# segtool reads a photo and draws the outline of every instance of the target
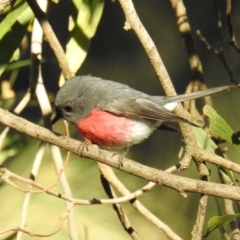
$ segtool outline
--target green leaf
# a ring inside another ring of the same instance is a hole
[[[25,59],[27,60],[22,60],[10,63],[6,68],[5,71],[9,71],[18,70],[25,67],[29,67],[31,63],[31,60],[29,59]],[[48,59],[44,58],[39,62],[44,63],[48,61],[46,60]]]
[[[233,184],[234,186],[238,186],[235,179],[233,172],[229,170],[222,167],[219,167],[218,169],[220,173],[222,178],[223,178],[225,184]]]
[[[205,238],[214,230],[220,227],[221,227],[226,224],[230,223],[232,221],[236,218],[240,217],[240,214],[226,214],[228,215],[219,216],[215,216],[211,218],[208,222],[208,228],[207,232],[204,237]]]
[[[215,153],[215,149],[217,149],[217,146],[213,141],[202,128],[192,127],[193,131],[194,134],[197,140],[199,147],[213,153]]]
[[[230,126],[227,123],[211,106],[207,105],[206,105],[203,110],[204,114],[209,117],[210,121],[210,125],[209,130],[212,135],[224,140],[232,144],[236,144],[239,145],[240,143],[239,139],[235,136],[234,132]]]
[[[201,149],[204,149],[210,152],[215,153],[215,149],[219,148],[218,147],[208,135],[201,127],[192,127],[193,132],[196,138],[198,144]],[[192,117],[188,112],[188,119],[189,121],[193,121]]]
[[[70,38],[66,47],[66,54],[69,64],[71,71],[75,74],[79,69],[87,54],[87,51],[89,47],[91,38],[94,36],[102,14],[104,4],[103,0],[72,0],[73,9],[69,24],[70,29]]]
[[[0,26],[1,31],[0,32],[0,50],[1,54],[0,63],[0,75],[3,73],[7,66],[14,52],[19,46],[27,30],[27,28],[29,24],[33,17],[33,14],[27,3],[23,3],[22,1],[17,1],[14,6],[13,10],[8,13],[1,23]]]

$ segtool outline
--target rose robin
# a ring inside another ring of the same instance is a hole
[[[163,121],[172,122],[181,122],[190,124],[196,127],[196,125],[183,118],[178,116],[172,112],[176,107],[178,103],[189,100],[199,98],[230,89],[233,85],[213,88],[181,95],[173,96],[151,96],[142,92],[133,89],[126,85],[92,76],[77,76],[66,81],[57,94],[55,102],[55,109],[56,115],[52,121],[53,125],[58,119],[62,118],[72,123],[85,138],[96,144],[106,147],[129,147],[134,144],[137,144],[148,138],[152,132],[160,126]]]

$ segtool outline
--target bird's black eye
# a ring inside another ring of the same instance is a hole
[[[72,110],[73,112],[72,107],[68,106],[66,106],[62,108],[67,112],[72,112]]]

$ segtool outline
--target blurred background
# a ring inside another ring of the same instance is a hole
[[[103,13],[96,33],[90,44],[86,59],[78,72],[79,76],[89,74],[127,84],[134,88],[152,95],[165,95],[147,56],[133,31],[127,31],[123,29],[125,21],[124,14],[118,2],[105,1]],[[142,22],[155,43],[178,94],[183,93],[191,79],[187,53],[177,26],[174,12],[169,1],[140,1],[134,1],[136,10]],[[229,76],[221,61],[196,37],[196,30],[201,30],[203,35],[214,48],[218,49],[221,39],[217,26],[214,1],[184,0],[192,32],[195,48],[202,62],[204,79],[207,86],[211,87],[231,84]],[[200,195],[190,193],[185,199],[176,191],[158,186],[138,199],[158,217],[184,239],[191,239],[191,231],[196,219],[198,203]],[[81,239],[95,240],[130,239],[129,235],[123,229],[111,205],[95,205],[93,206],[75,206],[75,214]],[[183,145],[180,133],[156,131],[150,138],[141,144],[133,146],[129,152],[127,157],[146,165],[163,170],[179,162],[179,152]],[[74,197],[80,199],[107,198],[101,186],[98,169],[94,161],[83,159],[72,155],[66,169],[66,172]],[[23,177],[29,178],[34,158],[39,145],[38,141],[11,130],[1,153],[0,164]],[[57,227],[60,215],[64,212],[65,205],[63,201],[45,194],[34,194],[31,199],[27,219],[27,228],[34,232],[47,232]],[[19,224],[24,194],[1,182],[0,188],[1,202],[2,209],[0,214],[1,230]],[[234,89],[229,92],[219,94],[213,97],[213,106],[235,131],[239,130],[240,111],[239,107],[240,99],[239,91]],[[67,23],[71,7],[68,1],[59,1],[58,5],[52,2],[48,12],[48,18],[58,38],[64,47],[68,39]],[[57,91],[60,72],[52,51],[45,41],[43,51],[43,58],[47,59],[42,65],[44,83],[52,102]],[[163,233],[143,217],[127,202],[122,205],[127,213],[134,228],[142,239],[161,240],[167,239]],[[235,80],[239,82],[240,70],[240,55],[228,44],[229,38],[226,22],[225,7],[225,1],[217,0],[217,4],[221,13],[224,53]],[[6,101],[2,101],[2,108],[11,109],[19,100],[29,84],[29,66],[20,70],[13,86],[16,98]],[[36,181],[46,186],[50,185],[56,178],[55,170],[50,151],[46,151]],[[32,99],[31,103],[23,112],[21,116],[42,126],[41,112],[36,99]],[[136,177],[114,170],[122,182],[133,192],[148,182]],[[240,1],[233,0],[231,18],[237,40],[240,41]],[[221,209],[223,200],[210,197],[207,211],[206,224],[211,216],[224,214]],[[199,179],[196,166],[192,163],[187,171],[174,173],[190,178]],[[232,161],[239,162],[240,152],[238,148],[229,144],[224,144],[229,149],[228,156]],[[50,239],[68,239],[67,222],[57,234],[50,237]],[[29,59],[29,37],[26,37],[21,59]],[[218,182],[217,166],[206,164],[211,171],[211,181]],[[65,134],[63,121],[59,121],[54,127],[54,131]],[[70,125],[71,137],[82,140],[74,128]],[[219,239],[220,233],[217,229],[206,239]],[[7,80],[11,73],[7,72],[1,76],[1,80]],[[39,239],[24,234],[23,239]],[[62,192],[59,185],[52,190]],[[8,239],[6,235],[0,235],[0,239]],[[9,239],[15,239],[12,235]],[[64,157],[66,152],[62,151]]]

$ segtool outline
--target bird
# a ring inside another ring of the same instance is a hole
[[[227,90],[237,85],[231,85],[212,88],[196,92],[174,96],[152,96],[132,88],[127,85],[93,76],[89,75],[77,76],[66,81],[57,93],[54,104],[55,112],[55,116],[52,121],[52,124],[56,123],[59,119],[63,118],[75,126],[81,135],[90,142],[106,148],[128,148],[135,144],[139,144],[150,136],[154,130],[158,129],[163,122],[175,122],[186,123],[196,127],[197,125],[184,118],[178,116],[172,112],[177,106],[179,102],[181,102],[203,97]]]

